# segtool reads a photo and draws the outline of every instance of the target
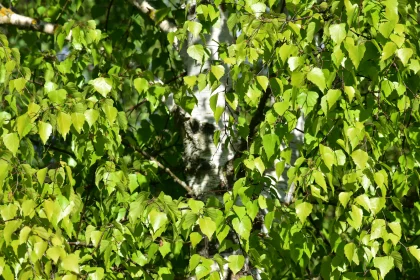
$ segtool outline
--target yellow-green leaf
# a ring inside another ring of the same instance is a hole
[[[312,204],[311,204],[307,202],[303,202],[296,206],[296,214],[302,223],[304,223],[306,219],[311,213],[313,208]]]
[[[62,135],[65,140],[67,135],[70,129],[71,123],[71,116],[65,113],[61,112],[58,113],[57,122],[57,128],[58,132]]]
[[[10,133],[3,136],[3,141],[7,149],[12,152],[13,155],[16,156],[20,143],[19,137],[18,137],[17,133]]]

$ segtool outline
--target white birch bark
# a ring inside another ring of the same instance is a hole
[[[25,28],[34,30],[53,35],[56,29],[57,29],[57,25],[40,21],[38,22],[36,19],[18,14],[0,4],[0,25],[12,25],[18,28]],[[69,34],[66,38],[66,40],[71,40],[71,30]]]
[[[196,90],[194,94],[197,100],[197,104],[193,110],[189,120],[184,123],[184,144],[185,146],[184,157],[187,164],[187,180],[189,185],[197,195],[208,195],[208,192],[220,186],[225,179],[223,175],[223,168],[228,161],[233,158],[234,154],[232,147],[225,147],[224,142],[226,138],[225,127],[228,117],[225,111],[217,124],[213,112],[210,106],[210,97],[214,94],[218,94],[217,106],[225,107],[225,95],[228,70],[225,68],[225,75],[221,80],[221,85],[212,93],[210,87],[208,87],[201,91]],[[192,58],[186,57],[188,76],[197,76],[202,71],[210,68],[210,60],[218,60],[218,42],[232,43],[232,38],[226,25],[227,15],[222,11],[220,11],[220,17],[217,23],[212,27],[211,34],[206,37],[206,41],[204,45],[209,51],[211,55],[210,59],[203,65],[197,64]],[[217,129],[221,130],[221,137],[218,145],[214,144],[213,139],[214,133]],[[200,42],[190,36],[188,40],[187,47]]]

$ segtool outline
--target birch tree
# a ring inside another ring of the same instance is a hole
[[[328,1],[264,0],[161,1],[121,0],[99,1],[38,0],[34,1],[2,1],[0,7],[0,277],[6,279],[358,279],[417,279],[420,258],[419,227],[419,108],[418,5],[416,1]]]

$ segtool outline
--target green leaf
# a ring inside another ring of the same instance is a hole
[[[350,103],[351,103],[354,97],[356,92],[354,88],[355,87],[349,86],[344,86],[344,91],[347,95]]]
[[[162,227],[165,226],[168,220],[167,216],[165,213],[159,212],[154,209],[148,215],[150,223],[151,223],[153,231],[156,232]]]
[[[374,267],[379,269],[382,278],[383,280],[388,273],[394,266],[394,262],[393,258],[389,256],[384,256],[386,257],[375,257],[373,261]]]
[[[207,55],[202,45],[191,45],[187,50],[188,55],[195,60],[200,63],[203,62]]]
[[[84,114],[86,120],[89,125],[89,127],[92,127],[97,120],[99,116],[99,112],[97,110],[93,109],[88,109],[90,110],[86,110]]]
[[[334,151],[336,162],[336,164],[339,166],[344,166],[346,162],[346,157],[343,151],[341,150],[336,150]]]
[[[248,201],[246,204],[247,215],[252,219],[250,220],[254,220],[258,214],[259,211],[258,202],[259,201],[255,200],[253,201]]]
[[[260,173],[262,176],[265,170],[265,166],[261,158],[262,157],[257,157],[259,158],[255,158],[254,161],[255,166]]]
[[[37,259],[38,260],[40,260],[44,254],[48,246],[48,243],[44,241],[41,241],[34,244],[34,252]]]
[[[26,226],[22,228],[19,235],[19,244],[23,244],[27,242],[28,237],[31,231],[31,228],[27,226]],[[1,273],[1,268],[0,271]]]
[[[353,193],[354,192],[341,192],[339,195],[339,200],[343,207],[346,208],[349,201]]]
[[[100,280],[104,279],[104,274],[105,276],[104,269],[101,267],[95,267],[95,272],[91,273],[89,273],[89,279],[96,280]]]
[[[387,235],[386,226],[385,220],[381,219],[375,219],[372,223],[371,231],[371,235],[370,239],[373,240],[379,238],[383,238],[385,239]]]
[[[403,213],[403,211],[402,207],[403,207],[401,202],[398,198],[394,197],[391,197],[392,202],[395,207],[402,213]]]
[[[52,133],[52,128],[51,124],[40,121],[38,123],[38,132],[41,139],[44,145],[45,145],[49,138]]]
[[[392,223],[388,223],[388,227],[391,229],[394,234],[400,238],[401,238],[402,234],[401,224],[398,222],[390,222]]]
[[[280,141],[277,135],[275,134],[267,134],[262,137],[263,141],[263,146],[268,159],[270,160],[271,158],[275,153],[277,151],[280,144]]]
[[[71,116],[65,113],[61,112],[58,113],[57,122],[57,128],[58,132],[62,135],[65,140],[67,135],[70,129],[71,124]]]
[[[108,121],[109,121],[110,125],[113,125],[116,119],[118,112],[118,110],[114,107],[110,105],[106,104],[102,106],[102,108],[106,116]]]
[[[353,127],[349,127],[346,131],[346,136],[348,137],[350,144],[352,148],[353,149],[357,147],[361,139],[362,141],[363,137],[363,134],[361,130],[357,128]]]
[[[22,92],[26,85],[26,80],[22,77],[23,78],[19,78],[11,81],[10,83],[14,82],[13,83],[13,84],[16,90],[20,93]]]
[[[325,114],[326,114],[330,111],[333,106],[341,96],[342,93],[341,90],[328,90],[327,94],[321,98],[321,106]]]
[[[28,114],[24,114],[24,115],[19,116],[16,121],[17,125],[17,131],[19,135],[20,139],[21,139],[27,135],[31,130],[33,125],[32,125],[29,117]]]
[[[200,262],[201,258],[201,256],[197,254],[195,254],[191,256],[189,262],[189,268],[188,266],[189,271],[191,271],[195,269]]]
[[[379,32],[386,38],[388,38],[392,32],[395,26],[395,23],[393,22],[384,22],[379,25]]]
[[[367,162],[369,158],[368,154],[364,151],[359,149],[359,150],[354,151],[351,155],[352,158],[355,164],[362,170],[366,168]]]
[[[3,136],[3,141],[7,149],[12,152],[13,156],[16,156],[16,154],[19,148],[20,142],[19,138],[17,133],[10,133]]]
[[[26,200],[22,203],[21,207],[23,214],[24,217],[28,216],[32,217],[35,213],[36,206],[37,206],[35,202],[32,200]]]
[[[339,45],[346,37],[346,29],[345,31],[346,24],[344,23],[340,23],[342,24],[334,24],[329,27],[329,31],[331,38],[336,45]]]
[[[16,205],[12,204],[8,204],[0,207],[1,211],[0,211],[2,218],[4,221],[13,219],[14,218],[15,218],[18,208]]]
[[[371,207],[370,205],[370,201],[367,195],[365,194],[363,194],[356,197],[354,201],[361,206],[367,211],[370,211]]]
[[[21,220],[12,220],[14,221],[10,221],[6,222],[3,231],[3,237],[5,242],[6,240],[6,245],[9,245],[12,240],[12,235],[20,226],[22,222]]]
[[[322,92],[324,91],[326,87],[326,83],[324,74],[320,68],[315,67],[308,73],[307,78],[310,81],[316,85],[321,91]]]
[[[288,65],[291,72],[292,70],[292,72],[299,68],[304,62],[305,61],[301,58],[303,57],[290,57],[288,60]]]
[[[319,146],[321,157],[325,164],[328,168],[330,170],[332,170],[332,167],[335,162],[335,155],[332,149],[328,147],[321,144]]]
[[[383,49],[381,61],[384,61],[394,55],[397,49],[397,47],[395,43],[391,42],[387,42]]]
[[[190,239],[192,247],[195,248],[198,243],[202,240],[202,235],[200,233],[196,232],[192,232],[190,235]]]
[[[262,88],[265,92],[266,91],[268,86],[269,82],[268,78],[265,76],[257,76],[256,79],[258,83]]]
[[[37,178],[40,185],[42,185],[44,183],[45,179],[48,169],[48,167],[46,167],[37,171]]]
[[[266,6],[264,3],[258,2],[260,3],[255,3],[251,5],[251,9],[254,13],[254,16],[255,14],[256,18],[259,18],[266,10]]]
[[[211,239],[213,234],[216,230],[216,224],[212,219],[208,217],[204,217],[199,219],[199,225],[202,232],[207,236],[210,241]]]
[[[60,90],[54,90],[48,93],[48,97],[51,101],[52,102],[56,104],[60,105],[64,104],[67,98],[67,91],[63,89],[58,89]]]
[[[297,102],[301,107],[306,117],[313,109],[316,106],[317,102],[319,96],[317,92],[311,91],[305,92],[307,91],[303,91],[298,95],[297,100]],[[289,104],[287,101],[287,105],[286,110],[289,106]]]
[[[350,213],[350,218],[346,220],[350,225],[351,226],[358,231],[359,231],[360,228],[362,224],[363,215],[363,211],[361,209],[354,205],[352,205],[352,210]]]
[[[143,78],[136,78],[133,82],[135,88],[140,94],[148,90],[149,88],[149,84],[147,80]]]
[[[235,276],[240,270],[241,270],[244,265],[245,261],[245,259],[243,255],[230,255],[228,258],[228,266],[232,271]]]
[[[93,80],[89,81],[89,84],[92,84],[95,90],[100,93],[103,97],[107,97],[108,93],[112,90],[112,86],[113,84],[111,79],[107,78],[100,77]]]
[[[249,239],[250,232],[252,228],[252,223],[250,219],[246,216],[244,216],[241,220],[237,218],[234,218],[232,221],[232,225],[234,229],[239,235],[242,239],[247,240]]]
[[[394,264],[402,273],[403,265],[403,261],[402,257],[400,253],[396,251],[393,251],[390,255],[394,260]]]
[[[79,257],[75,254],[69,254],[69,255],[63,258],[61,264],[62,268],[65,270],[67,270],[75,273],[78,274],[80,270],[79,265]]]
[[[164,244],[159,246],[159,251],[161,254],[164,259],[165,257],[165,256],[171,252],[171,243],[170,243],[166,241],[163,243]]]
[[[404,66],[407,66],[407,64],[409,60],[412,56],[413,54],[413,50],[410,48],[402,48],[404,49],[400,49],[397,51],[397,55],[400,59]]]
[[[325,193],[327,193],[327,185],[324,176],[321,171],[315,170],[314,170],[312,175],[314,178],[317,185],[321,186]]]
[[[416,248],[419,246],[415,245],[412,245],[414,246],[410,246],[408,249],[411,254],[416,258],[419,263],[420,263],[420,249]]]
[[[353,258],[356,252],[356,245],[353,243],[349,243],[344,246],[344,253],[347,259],[350,263],[353,261]]]
[[[300,220],[302,224],[304,223],[306,219],[312,212],[313,207],[312,204],[311,204],[307,202],[303,202],[296,206],[296,214]]]
[[[188,31],[192,33],[193,35],[193,37],[198,37],[200,32],[201,32],[202,28],[202,24],[198,22],[192,21],[187,21]]]
[[[356,69],[358,69],[359,65],[363,58],[366,50],[365,44],[356,42],[356,46],[352,37],[347,37],[344,45],[348,52],[351,60]]]
[[[202,209],[203,209],[204,205],[204,203],[202,201],[191,199],[188,200],[188,205],[191,209],[192,212],[196,214],[199,214]]]
[[[211,72],[218,81],[223,77],[225,70],[223,66],[222,65],[218,65],[214,66],[212,64],[211,68]]]
[[[100,244],[103,234],[103,232],[96,230],[95,230],[90,233],[90,240],[91,240],[94,247],[96,247]]]
[[[386,199],[382,197],[373,197],[375,198],[370,198],[370,204],[371,212],[375,215],[380,212],[385,205]]]
[[[84,121],[85,123],[85,115],[81,113],[72,113],[71,115],[72,123],[77,132],[80,134],[83,129]]]

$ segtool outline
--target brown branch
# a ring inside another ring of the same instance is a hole
[[[107,12],[105,26],[105,32],[109,31],[108,30],[108,22],[111,8],[113,4],[113,1],[115,0],[111,0],[108,7]]]
[[[169,168],[166,167],[162,164],[154,157],[150,155],[146,152],[142,150],[136,150],[139,152],[144,156],[155,162],[158,166],[158,167],[163,169],[168,175],[172,177],[172,179],[180,185],[187,191],[189,195],[194,196],[194,194],[193,189],[189,186],[172,172]]]
[[[252,143],[256,128],[260,124],[263,119],[265,106],[268,99],[271,94],[271,89],[267,88],[260,100],[256,111],[255,111],[254,115],[251,120],[249,127],[249,132],[247,141],[244,141],[241,145],[239,152],[242,152],[246,150],[248,145],[246,144],[248,143]]]
[[[131,114],[131,113],[143,104],[147,102],[148,101],[145,97],[145,99],[143,99],[138,103],[135,105],[131,107],[127,110],[128,114],[128,118]]]
[[[190,196],[195,196],[193,189],[186,183],[177,176],[167,167],[166,167],[161,163],[154,157],[146,152],[136,147],[125,141],[122,142],[141,154],[145,157],[152,161],[153,161],[157,164],[159,168],[163,169],[174,181],[180,185],[187,191]]]

